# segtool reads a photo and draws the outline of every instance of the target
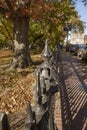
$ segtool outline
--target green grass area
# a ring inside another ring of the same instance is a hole
[[[5,65],[10,63],[12,59],[12,51],[11,50],[7,50],[3,49],[5,50],[0,50],[0,66]]]
[[[5,58],[1,58],[0,61],[0,66],[5,65],[11,63],[12,57],[7,57]]]

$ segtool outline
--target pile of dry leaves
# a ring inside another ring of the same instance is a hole
[[[23,76],[19,79],[15,79],[14,86],[14,87],[3,88],[3,90],[0,95],[0,111],[3,111],[7,113],[11,113],[17,111],[18,111],[25,108],[26,106],[27,101],[31,101],[32,97],[32,85],[34,84],[35,80],[34,74],[32,73],[29,74],[25,76]],[[5,82],[7,82],[10,80],[8,78],[8,81],[5,80]]]
[[[25,109],[27,101],[31,101],[32,104],[33,90],[32,88],[33,84],[35,84],[35,80],[34,71],[37,66],[38,65],[35,65],[19,72],[13,71],[10,72],[6,70],[4,65],[8,64],[9,60],[7,60],[12,58],[12,52],[9,50],[0,50],[0,60],[1,58],[0,63],[0,113],[1,111],[6,113],[8,113],[6,114],[12,113],[23,110]],[[37,63],[41,62],[41,56],[39,54],[35,54],[33,55],[32,53],[32,58],[35,63]]]

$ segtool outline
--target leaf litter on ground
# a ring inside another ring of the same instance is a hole
[[[35,65],[33,66],[28,68],[24,70],[19,72],[13,71],[6,71],[6,69],[4,68],[0,68],[1,72],[0,70],[0,111],[4,112],[8,114],[23,110],[24,108],[25,110],[26,106],[27,101],[31,101],[31,104],[33,104],[32,98],[33,96],[33,92],[31,91],[33,91],[32,87],[34,83],[35,85],[35,78],[34,73],[33,75],[35,69],[37,65]],[[40,60],[41,62],[41,56],[39,55],[34,55],[31,57],[35,60],[34,61],[39,63]],[[11,53],[7,52],[6,55],[11,56]],[[5,53],[2,54],[1,56],[4,57],[5,55]]]

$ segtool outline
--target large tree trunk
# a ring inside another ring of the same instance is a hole
[[[28,38],[29,24],[29,17],[18,17],[14,19],[13,20],[14,31],[13,29],[14,33],[14,40],[13,55],[12,68],[25,68],[27,67],[32,63],[29,51],[29,43]]]

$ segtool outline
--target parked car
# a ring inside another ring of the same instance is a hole
[[[71,52],[76,53],[76,52],[78,49],[78,44],[71,44],[69,48],[69,52]]]
[[[77,57],[82,60],[85,59],[87,60],[87,45],[86,44],[82,44],[80,45],[79,46],[77,52]]]
[[[67,44],[64,48],[65,51],[68,52],[70,47],[70,44]]]

